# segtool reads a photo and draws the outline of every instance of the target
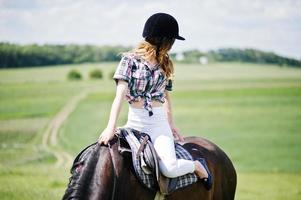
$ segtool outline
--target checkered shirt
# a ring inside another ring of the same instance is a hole
[[[152,116],[152,105],[151,101],[154,100],[160,101],[161,103],[165,102],[164,90],[172,91],[172,79],[167,79],[167,78],[164,72],[159,66],[159,64],[150,68],[149,64],[146,60],[133,53],[123,55],[117,67],[113,77],[117,85],[118,80],[125,80],[128,84],[128,90],[125,98],[130,104],[134,101],[140,101],[141,97],[145,97],[144,108],[149,111],[149,115]]]

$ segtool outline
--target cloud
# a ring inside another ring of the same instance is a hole
[[[301,33],[301,1],[295,0],[242,0],[238,1],[232,0],[204,0],[200,1],[194,0],[184,2],[179,0],[165,1],[146,0],[148,1],[85,0],[0,0],[0,40],[23,43],[70,43],[113,44],[134,45],[142,39],[142,30],[147,17],[156,12],[167,12],[174,16],[178,21],[180,28],[180,34],[187,39],[183,41],[176,41],[172,51],[179,51],[194,48],[205,50],[222,47],[251,47],[275,52],[284,55],[301,58],[300,47],[301,41],[300,37]]]

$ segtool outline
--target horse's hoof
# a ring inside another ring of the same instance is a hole
[[[210,190],[212,186],[213,178],[209,170],[205,160],[204,158],[198,158],[197,160],[202,164],[207,172],[208,176],[208,178],[203,178],[201,179],[204,185],[207,190]]]

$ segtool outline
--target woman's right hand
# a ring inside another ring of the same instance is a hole
[[[108,128],[105,128],[101,134],[98,139],[98,143],[100,144],[105,143],[103,144],[107,145],[109,141],[113,138],[115,133],[115,129],[110,128],[106,127]]]

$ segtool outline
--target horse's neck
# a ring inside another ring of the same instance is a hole
[[[113,144],[110,148],[108,147],[103,147],[100,152],[100,156],[99,161],[97,167],[99,174],[95,176],[101,177],[99,182],[99,186],[96,186],[98,195],[96,199],[112,199],[113,195],[115,197],[113,199],[127,199],[123,193],[117,192],[128,188],[129,191],[133,188],[131,180],[135,180],[135,178],[128,168],[130,165],[130,157],[124,157],[118,152],[118,148],[117,144]]]
[[[89,188],[91,188],[91,198],[96,199],[109,199],[110,196],[113,189],[113,183],[112,185],[113,175],[113,166],[110,154],[108,147],[102,146],[101,146],[99,150],[99,156],[97,162],[95,166],[95,170],[93,175],[91,178],[91,180]]]
[[[114,195],[115,199],[142,199],[140,198],[147,199],[154,199],[155,193],[153,194],[147,189],[139,182],[138,181],[133,172],[131,154],[126,154],[128,153],[123,154],[119,153],[117,144],[112,145],[112,149],[111,153],[112,159],[115,165],[115,173],[117,177],[117,180],[115,188],[115,193]],[[112,182],[114,181],[113,177],[110,181]],[[113,162],[112,164],[112,170],[113,168]],[[125,192],[120,192],[120,191],[124,191]]]

